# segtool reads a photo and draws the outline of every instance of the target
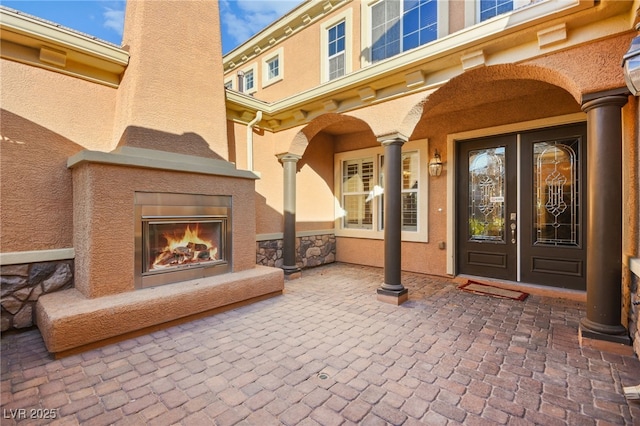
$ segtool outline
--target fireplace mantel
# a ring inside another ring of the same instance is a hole
[[[213,159],[149,149],[124,146],[110,152],[83,150],[68,158],[67,167],[73,168],[86,163],[96,163],[153,169],[184,172],[247,179],[259,179],[258,175],[250,171],[237,169],[234,163],[223,160]]]

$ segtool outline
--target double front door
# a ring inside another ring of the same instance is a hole
[[[586,124],[573,125],[469,140],[459,142],[457,152],[457,273],[574,289],[585,290],[585,244]]]

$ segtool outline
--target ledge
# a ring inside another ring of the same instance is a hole
[[[75,252],[74,248],[64,248],[62,249],[56,249],[32,251],[14,252],[0,253],[0,266],[9,265],[32,263],[62,260],[75,259]]]
[[[632,272],[637,276],[640,277],[640,258],[629,258],[629,267]]]
[[[72,168],[85,163],[95,163],[173,171],[250,179],[260,179],[254,172],[244,170],[238,170],[233,163],[223,160],[210,159],[194,156],[140,148],[128,147],[122,147],[112,152],[107,152],[84,150],[68,158],[67,167]]]
[[[171,284],[91,299],[85,298],[76,288],[40,296],[36,308],[37,324],[49,352],[57,354],[141,330],[246,301],[256,300],[261,297],[281,294],[284,289],[284,278],[282,269],[259,266],[248,270]]]
[[[322,235],[335,235],[335,229],[331,229],[317,230],[304,231],[300,231],[296,232],[296,238],[305,237],[315,236]],[[272,233],[256,234],[256,241],[263,241],[276,240],[283,239],[283,232],[275,232],[277,233]]]

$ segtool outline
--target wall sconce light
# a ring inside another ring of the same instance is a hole
[[[440,175],[442,171],[443,164],[440,156],[437,149],[435,151],[434,157],[430,160],[429,165],[429,175],[432,176],[440,176]]]
[[[623,73],[627,87],[631,91],[632,95],[637,96],[640,94],[640,36],[636,36],[632,41],[629,49],[623,57]]]

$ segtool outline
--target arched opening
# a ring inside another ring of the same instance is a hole
[[[463,275],[584,290],[586,285],[585,246],[586,117],[577,101],[578,91],[564,75],[538,67],[503,65],[469,71],[453,79],[424,100],[421,116],[410,138],[428,138],[431,150],[438,149],[445,164],[443,178],[430,180],[430,240],[446,241],[446,256],[440,256],[442,271],[452,275]],[[565,184],[554,184],[553,177],[559,168],[539,167],[547,162],[540,158],[543,152],[559,152],[564,148],[578,151],[578,156],[570,166],[561,169],[573,170],[558,178]],[[552,230],[564,232],[566,228],[570,238],[551,238]],[[476,170],[480,160],[498,159],[485,168]],[[565,205],[562,215],[552,215]]]

